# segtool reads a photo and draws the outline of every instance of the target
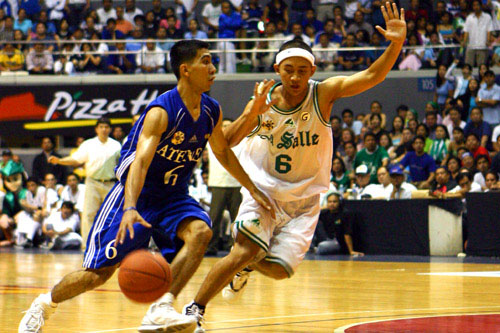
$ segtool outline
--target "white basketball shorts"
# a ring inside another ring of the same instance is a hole
[[[242,188],[243,199],[236,219],[232,226],[232,232],[235,240],[239,231],[261,247],[266,253],[265,261],[281,264],[291,277],[309,249],[320,214],[319,194],[297,201],[285,202],[270,199],[276,214],[276,219],[272,218],[270,212],[256,202],[247,190]]]

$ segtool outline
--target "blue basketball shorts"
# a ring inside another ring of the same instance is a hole
[[[136,206],[138,213],[153,227],[147,228],[138,223],[134,224],[134,239],[130,239],[128,230],[123,244],[115,244],[115,239],[120,225],[123,212],[124,196],[124,186],[118,182],[108,194],[97,214],[89,234],[83,264],[84,268],[96,269],[117,264],[131,251],[142,248],[147,248],[152,237],[164,257],[172,259],[179,249],[182,243],[176,236],[177,230],[181,222],[187,218],[196,218],[205,222],[211,228],[211,221],[208,214],[202,208],[197,201],[186,194],[167,194],[165,200],[160,200],[156,197],[150,197],[141,193]]]

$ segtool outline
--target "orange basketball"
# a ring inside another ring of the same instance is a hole
[[[127,255],[121,263],[118,275],[118,281],[121,290],[126,297],[136,302],[143,303],[149,303],[155,301],[169,291],[172,281],[172,276],[170,266],[161,254],[152,252],[142,249],[131,252]]]

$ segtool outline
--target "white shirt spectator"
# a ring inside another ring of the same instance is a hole
[[[353,131],[356,136],[358,136],[361,134],[361,130],[363,127],[363,123],[360,121],[356,120],[352,123],[351,127],[348,127],[346,123],[343,123],[342,126],[344,128],[349,128]]]
[[[478,184],[482,187],[480,188],[486,188],[485,180],[484,175],[480,172],[478,172],[474,175],[473,182]]]
[[[494,31],[499,31],[500,29],[500,15],[499,17],[500,9],[500,3],[497,1],[491,1],[491,8],[492,26]]]
[[[202,17],[207,18],[210,23],[211,24],[215,26],[219,26],[219,18],[222,13],[221,6],[221,4],[218,4],[218,5],[214,7],[211,3],[207,3],[204,7],[202,13]],[[205,24],[205,27],[208,31],[208,29]]]
[[[56,189],[48,188],[45,192],[45,207],[46,211],[50,212],[52,209],[56,207],[56,204],[59,200],[59,196]]]
[[[493,30],[492,21],[490,15],[482,12],[479,18],[473,13],[469,14],[466,19],[464,27],[464,32],[467,32],[469,34],[468,41],[468,48],[475,49],[487,49],[487,33]]]
[[[192,197],[199,202],[203,209],[208,212],[210,211],[210,206],[212,195],[210,191],[209,192],[208,187],[205,183],[201,182],[197,182],[197,186],[190,185],[188,188],[189,194]]]
[[[99,22],[105,25],[107,24],[107,20],[110,18],[114,18],[115,20],[117,19],[116,10],[113,8],[112,7],[109,11],[105,11],[104,8],[100,7],[102,8],[98,8],[96,12],[98,16],[99,20]]]
[[[500,123],[500,103],[493,107],[483,107],[483,120],[494,126]],[[495,84],[489,89],[485,84],[481,87],[478,93],[478,97],[482,100],[495,100],[500,101],[500,86]]]
[[[322,50],[323,48],[320,43],[318,43],[314,45],[313,49],[313,53],[317,61],[322,60],[320,61],[325,61],[331,63],[332,63],[333,59],[337,57],[337,52],[335,51],[324,51]],[[329,42],[326,48],[332,48],[339,47],[338,43]]]
[[[468,192],[483,192],[482,189],[481,185],[473,181],[471,184],[471,190]],[[458,184],[456,187],[449,191],[447,192],[450,193],[455,193],[461,190],[462,189]]]
[[[138,15],[143,15],[143,11],[140,9],[136,7],[135,8],[133,12],[129,12],[125,11],[123,18],[134,26],[135,26],[135,23],[134,18]]]
[[[46,190],[44,186],[38,186],[37,189],[35,196],[31,191],[27,191],[26,194],[26,201],[29,205],[38,207],[42,208],[44,206],[45,198],[45,194]]]
[[[80,163],[85,163],[86,176],[99,180],[107,180],[114,179],[115,177],[114,169],[120,156],[121,144],[117,141],[109,137],[105,143],[101,142],[98,137],[94,137],[83,142],[71,156],[75,160]]]
[[[222,166],[215,156],[210,146],[207,146],[208,150],[209,158],[208,187],[241,187],[240,183]],[[245,139],[239,144],[232,148],[231,148],[236,156],[238,157],[240,153],[243,146],[242,144]]]
[[[165,54],[160,52],[163,51],[155,45],[155,49],[153,51],[149,51],[146,45],[142,48],[141,52],[136,55],[136,62],[137,66],[146,66],[155,68],[159,66],[163,67],[165,63]]]
[[[345,14],[344,12],[345,17],[349,19],[353,19],[354,17],[355,12],[358,10],[358,5],[359,5],[357,0],[353,0],[349,1],[346,1],[345,5]]]
[[[492,142],[497,142],[498,137],[500,134],[500,125],[497,125],[494,129],[492,135]]]
[[[64,13],[63,11],[66,4],[66,0],[46,0],[45,3],[50,14],[49,15],[49,19],[52,20],[56,20],[56,21],[60,20],[64,17]]]
[[[395,199],[411,199],[412,197],[412,192],[417,190],[417,188],[413,185],[409,183],[405,182],[403,182],[398,192],[396,193],[395,194]],[[389,198],[392,193],[393,187],[391,190],[391,194],[389,194]]]
[[[59,209],[63,202],[68,201],[72,202],[75,206],[75,209],[81,213],[82,211],[83,213],[84,196],[85,192],[85,185],[83,184],[78,184],[76,193],[73,193],[70,188],[69,185],[64,186],[63,190],[61,193],[59,204]]]
[[[303,39],[301,40],[307,44],[307,45],[312,46],[312,42],[310,38],[307,35],[303,34],[300,37]],[[297,37],[291,33],[290,35],[286,36],[286,41],[288,41],[292,40]]]
[[[367,194],[371,196],[371,199],[389,199],[393,189],[393,185],[391,184],[388,185],[384,187],[384,185],[380,184],[370,184],[364,189],[363,194]]]
[[[83,241],[80,235],[76,233],[80,223],[80,219],[77,213],[73,213],[69,218],[65,219],[62,218],[61,210],[54,210],[44,222],[45,226],[51,225],[53,230],[56,232],[65,232],[68,228],[72,231],[64,235],[57,236],[52,240],[55,241],[58,237],[62,242],[66,242],[70,241],[75,240]]]
[[[447,129],[450,137],[450,140],[453,140],[453,130],[455,127],[452,122],[447,125]],[[463,129],[465,128],[466,124],[466,122],[462,120],[460,123],[459,127]]]

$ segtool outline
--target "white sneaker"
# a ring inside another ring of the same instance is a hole
[[[26,312],[19,325],[18,329],[18,333],[32,333],[41,332],[45,321],[49,318],[51,314],[55,312],[56,308],[51,305],[52,300],[51,299],[50,293],[40,295],[32,302],[30,309]]]
[[[196,319],[197,323],[197,326],[193,333],[205,333],[205,329],[202,326],[202,325],[204,321],[203,315],[204,317],[204,309],[200,309],[197,304],[195,304],[194,301],[189,304],[185,306],[184,305],[183,312],[185,315],[190,316]]]
[[[222,296],[224,300],[230,303],[234,302],[240,298],[248,281],[251,271],[244,269],[236,274],[231,282],[227,286],[223,288],[222,292]]]
[[[158,302],[151,305],[143,319],[141,325],[138,329],[139,332],[177,332],[190,333],[195,330],[197,323],[196,318],[178,313],[175,310],[171,304],[166,302]]]

